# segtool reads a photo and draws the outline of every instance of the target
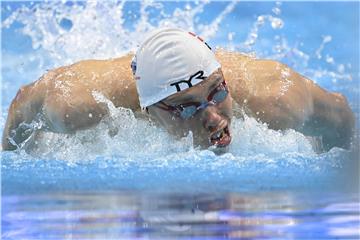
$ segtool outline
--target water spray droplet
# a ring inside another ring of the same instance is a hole
[[[279,18],[272,18],[271,21],[271,25],[273,29],[281,29],[284,25],[283,21]]]
[[[332,37],[328,35],[327,36],[323,36],[323,42],[326,43],[330,42],[332,39]]]
[[[280,15],[281,14],[281,10],[278,8],[276,7],[272,9],[272,12],[277,15]]]
[[[326,62],[332,64],[334,63],[334,61],[333,57],[332,57],[328,55],[326,55]]]
[[[257,20],[257,24],[259,25],[263,25],[265,21],[265,20],[264,16],[260,15],[262,16],[258,16]]]
[[[234,32],[230,32],[229,34],[228,32],[228,40],[231,41],[233,40]]]
[[[343,64],[339,64],[338,68],[337,69],[339,73],[344,73],[345,70],[345,66]]]

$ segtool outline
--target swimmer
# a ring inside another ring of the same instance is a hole
[[[2,150],[14,150],[34,143],[39,132],[46,131],[71,134],[77,131],[89,128],[99,123],[108,113],[107,106],[94,98],[94,93],[103,95],[117,107],[129,108],[134,112],[146,112],[148,117],[176,136],[182,137],[192,131],[195,146],[225,148],[231,143],[231,120],[234,115],[241,118],[245,114],[267,124],[269,128],[276,130],[293,129],[307,136],[313,136],[321,139],[325,151],[333,147],[350,148],[354,128],[354,116],[344,95],[328,92],[284,64],[276,61],[258,59],[239,53],[219,50],[214,53],[206,42],[194,34],[180,29],[172,28],[161,28],[151,33],[140,46],[136,53],[109,60],[85,60],[49,71],[35,82],[20,88],[10,107],[2,139]],[[32,122],[42,122],[35,129]]]

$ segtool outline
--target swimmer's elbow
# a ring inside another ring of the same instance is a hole
[[[345,106],[339,114],[341,115],[341,123],[339,127],[340,133],[341,131],[340,137],[342,137],[343,141],[343,147],[347,149],[351,147],[352,142],[354,138],[355,132],[355,117],[350,107],[347,103],[345,96],[344,98],[345,102]]]
[[[338,147],[346,149],[350,149],[354,135],[355,131],[355,118],[353,113],[351,109],[347,103],[343,101],[343,105],[330,109],[322,115],[319,115],[313,118],[313,123],[315,127],[315,133],[318,129],[323,140],[323,144],[326,150],[329,150],[334,147]]]
[[[335,97],[335,102],[337,103],[334,108],[333,112],[333,116],[331,120],[334,122],[335,129],[334,130],[336,135],[338,147],[349,149],[354,135],[355,129],[355,116],[348,103],[346,97],[338,93],[332,93]]]
[[[37,92],[37,94],[32,94],[32,85],[28,85],[20,88],[12,102],[9,109],[8,114],[3,133],[2,140],[2,150],[13,150],[17,149],[20,144],[27,139],[28,139],[32,132],[29,128],[28,124],[35,120],[40,112],[41,112],[43,95],[42,92]]]
[[[16,112],[15,103],[15,99],[10,106],[7,119],[5,125],[2,137],[2,150],[5,151],[10,151],[18,149],[16,145],[12,144],[10,134],[11,136],[11,132],[15,130],[17,128],[18,124],[19,113]]]
[[[2,151],[13,151],[17,149],[18,147],[15,145],[11,144],[11,141],[10,143],[8,135],[3,135],[2,142]]]

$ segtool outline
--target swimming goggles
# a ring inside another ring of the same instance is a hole
[[[225,81],[224,81],[218,85],[208,96],[206,101],[201,103],[199,102],[190,102],[173,106],[168,105],[162,101],[160,101],[161,105],[156,106],[166,111],[172,112],[172,113],[181,118],[186,120],[191,118],[192,117],[199,111],[208,107],[208,106],[223,102],[226,98],[229,92],[227,87]]]

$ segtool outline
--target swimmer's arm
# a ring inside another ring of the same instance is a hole
[[[2,138],[2,150],[15,150],[18,148],[23,146],[26,141],[26,145],[27,145],[32,143],[37,132],[45,127],[41,124],[37,124],[44,120],[43,110],[44,106],[44,102],[47,95],[48,82],[51,82],[56,74],[56,71],[50,71],[38,79],[38,80],[19,89],[15,97],[12,101],[9,108],[6,122],[4,128]]]
[[[247,70],[250,76],[253,76],[250,81],[255,83],[256,91],[257,95],[248,102],[251,110],[256,113],[255,117],[268,124],[269,127],[277,130],[294,129],[308,136],[312,136],[321,137],[325,150],[335,147],[349,148],[351,143],[354,129],[354,116],[347,102],[345,97],[340,94],[328,92],[310,80],[280,62],[269,60],[256,60],[247,64]]]
[[[8,114],[3,133],[2,140],[2,150],[15,150],[26,140],[31,140],[29,139],[33,134],[33,130],[30,125],[34,120],[38,117],[42,107],[44,94],[40,93],[35,95],[33,89],[34,83],[29,85],[21,87],[12,102],[9,109]]]
[[[287,126],[305,134],[303,135],[321,137],[324,150],[329,150],[334,147],[350,148],[353,135],[355,122],[353,113],[345,97],[338,93],[332,93],[325,90],[309,79],[301,75],[285,65],[278,63],[277,71],[278,79],[283,79],[279,81],[280,91],[284,81],[284,72],[286,77],[285,86],[288,85],[287,81],[291,82],[290,86],[283,96],[281,96],[276,104],[284,114],[279,113],[280,119],[288,119]]]
[[[354,115],[345,97],[338,93],[330,93],[323,89],[313,82],[306,79],[307,86],[308,90],[311,94],[312,98],[313,109],[307,121],[306,121],[302,130],[310,135],[317,135],[322,137],[324,148],[328,150],[333,147],[349,148],[350,146],[354,131],[355,120]]]

